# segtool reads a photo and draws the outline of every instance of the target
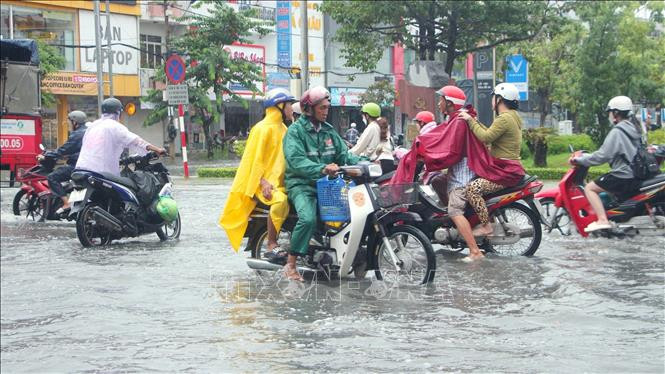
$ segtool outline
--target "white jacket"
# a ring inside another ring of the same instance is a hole
[[[363,156],[368,158],[372,160],[376,158],[375,152],[380,142],[380,127],[376,121],[372,121],[366,128],[358,140],[355,146],[351,148],[350,152],[357,156]]]

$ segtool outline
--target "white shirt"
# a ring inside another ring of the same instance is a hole
[[[448,177],[447,192],[450,193],[453,189],[464,187],[472,181],[476,177],[475,173],[468,167],[467,157],[463,157],[459,162],[448,169]]]
[[[372,159],[376,158],[374,154],[375,151],[380,142],[380,127],[376,121],[372,121],[363,132],[356,144],[353,148],[351,148],[350,152],[357,156],[363,156]]]
[[[437,122],[433,121],[432,121],[423,126],[419,133],[421,135],[426,133],[434,129],[438,125]]]
[[[130,153],[137,153],[141,155],[147,154],[147,142],[137,135],[129,131],[124,125],[105,114],[102,118],[90,124],[87,129],[82,141],[82,145],[78,160],[75,168],[92,171],[100,173],[104,172],[114,174],[120,177],[120,170],[119,161],[124,148],[130,148]]]

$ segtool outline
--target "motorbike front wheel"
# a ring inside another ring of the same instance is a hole
[[[376,278],[392,284],[417,285],[429,283],[434,279],[436,267],[436,262],[434,252],[430,241],[422,231],[414,227],[405,225],[398,225],[389,229],[388,238],[390,245],[393,249],[400,269],[396,269],[387,248],[381,237],[378,242],[374,255],[376,256],[375,263],[377,267],[375,271]]]
[[[157,229],[156,233],[160,240],[161,241],[174,240],[179,238],[181,231],[181,219],[179,213],[178,214],[177,219],[169,223],[165,223],[162,227]]]
[[[510,256],[532,256],[538,249],[542,239],[542,227],[540,221],[539,215],[528,206],[518,203],[512,203],[506,207],[492,213],[492,216],[504,224],[512,226],[512,228],[519,230],[520,237],[518,243],[501,245],[492,245],[492,250],[499,255]]]
[[[86,205],[77,216],[76,225],[76,230],[79,241],[85,247],[102,246],[108,244],[111,240],[111,233],[107,230],[96,223],[91,209],[97,205],[92,204],[90,205]]]

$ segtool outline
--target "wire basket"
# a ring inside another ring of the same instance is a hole
[[[415,204],[418,200],[419,187],[417,183],[407,183],[403,184],[392,184],[381,186],[376,186],[372,187],[377,204],[383,208],[387,208],[398,205],[406,205]]]
[[[331,180],[326,177],[321,178],[317,182],[317,193],[319,212],[322,221],[326,222],[330,221],[345,222],[350,220],[350,216],[348,200],[348,189],[356,185],[353,182],[347,183],[341,176]]]

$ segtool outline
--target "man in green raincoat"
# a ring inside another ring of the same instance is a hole
[[[316,86],[306,91],[301,98],[300,103],[303,114],[287,131],[283,141],[283,148],[286,161],[285,182],[289,199],[293,203],[298,216],[298,220],[291,237],[291,246],[287,263],[284,269],[286,277],[291,280],[304,281],[295,266],[296,258],[307,253],[309,242],[317,224],[317,198],[316,181],[325,175],[334,176],[339,170],[339,165],[351,165],[357,163],[358,158],[350,154],[342,138],[329,123],[325,122],[330,108],[329,93],[324,87]]]

